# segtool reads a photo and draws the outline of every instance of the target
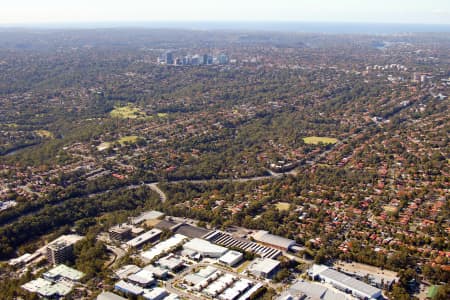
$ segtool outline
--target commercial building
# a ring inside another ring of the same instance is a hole
[[[361,281],[346,275],[338,271],[323,265],[314,265],[308,272],[309,275],[316,280],[320,280],[330,284],[336,288],[345,292],[351,292],[353,296],[362,299],[375,299],[381,296],[382,291]]]
[[[72,290],[73,289],[73,285],[69,283],[63,282],[58,282],[51,285],[43,287],[44,288],[39,289],[38,294],[42,297],[46,299],[58,299],[62,297],[66,297]]]
[[[140,256],[144,259],[150,261],[162,254],[167,252],[176,247],[183,244],[187,238],[186,236],[175,234],[174,236],[164,241],[159,243],[150,249],[150,250],[142,252]]]
[[[228,64],[229,60],[229,58],[226,54],[222,53],[218,56],[217,60],[218,58],[218,63],[221,64]]]
[[[60,265],[43,274],[43,278],[39,278],[35,280],[29,282],[21,286],[24,289],[32,293],[36,293],[42,297],[48,299],[59,298],[67,296],[72,290],[75,283],[81,279],[84,275],[83,273],[76,270],[68,267],[64,265]]]
[[[174,294],[170,293],[172,294],[170,294],[163,299],[165,300],[179,300],[180,298],[178,295]]]
[[[176,257],[172,254],[169,255],[158,260],[156,263],[158,265],[162,268],[166,269],[173,272],[182,269],[184,266],[184,264],[182,260]]]
[[[254,242],[248,240],[235,238],[228,233],[217,230],[206,234],[203,238],[215,244],[221,245],[228,248],[235,248],[256,254],[264,258],[275,258],[281,255],[281,251],[277,249],[270,247],[258,244]]]
[[[184,282],[189,285],[191,286],[198,287],[204,287],[206,286],[211,282],[215,280],[221,275],[221,271],[220,271],[216,268],[211,266],[207,266],[199,270],[198,272],[189,274],[184,277]]]
[[[31,293],[38,293],[38,291],[47,286],[49,286],[53,284],[51,281],[46,280],[42,278],[38,278],[35,280],[33,280],[22,285],[21,287]]]
[[[168,270],[161,267],[151,265],[147,265],[149,266],[144,267],[144,270],[146,270],[152,273],[156,278],[161,279],[166,279],[168,275]]]
[[[154,277],[153,273],[147,270],[140,270],[140,271],[134,274],[129,275],[128,277],[128,281],[139,286],[143,288],[149,287],[155,284],[156,283],[156,279]]]
[[[140,295],[144,293],[144,289],[138,286],[127,282],[123,280],[121,280],[115,284],[114,289],[118,291],[122,292],[128,295],[132,295],[136,296]]]
[[[40,252],[36,252],[32,254],[28,253],[26,253],[23,255],[17,258],[12,259],[9,261],[9,265],[14,266],[22,266],[34,260],[38,257],[40,256]]]
[[[251,296],[256,293],[263,287],[263,284],[259,282],[257,283],[237,299],[240,300],[246,300],[250,299]]]
[[[252,286],[252,282],[246,279],[241,279],[237,281],[232,285],[220,294],[218,298],[221,300],[234,300],[236,299],[247,290],[248,290],[248,288]]]
[[[267,231],[263,231],[261,230],[254,234],[253,238],[260,243],[285,251],[289,250],[292,247],[296,245],[295,241],[290,239],[268,233]]]
[[[149,220],[154,220],[162,218],[164,215],[164,213],[157,211],[148,211],[141,214],[137,217],[133,218],[131,218],[131,224],[136,225]]]
[[[243,260],[244,257],[242,253],[237,251],[231,250],[227,252],[224,255],[219,258],[219,262],[232,267],[236,265]]]
[[[46,279],[52,281],[57,281],[61,279],[65,279],[73,282],[77,282],[78,281],[84,277],[84,273],[81,272],[75,269],[69,267],[63,264],[61,264],[44,273],[43,274],[44,279]]]
[[[218,258],[224,255],[228,250],[228,249],[211,243],[205,240],[197,238],[195,238],[183,245],[183,248],[186,249],[197,252],[199,254],[204,257],[217,258]]]
[[[124,298],[113,293],[109,292],[103,292],[97,296],[96,300],[126,300],[126,298]]]
[[[110,228],[109,231],[109,235],[111,240],[120,242],[127,241],[131,238],[131,232],[132,228],[131,227],[127,225],[122,224]]]
[[[166,64],[171,65],[173,65],[173,53],[171,51],[167,51],[165,56]]]
[[[161,230],[157,229],[153,229],[140,235],[133,239],[126,242],[126,246],[130,248],[137,248],[148,242],[154,242],[158,240],[162,232]]]
[[[135,265],[126,265],[115,271],[116,276],[121,279],[127,278],[130,275],[138,272],[142,269],[141,268]]]
[[[53,265],[57,265],[65,262],[71,259],[73,255],[73,244],[70,244],[63,241],[59,242],[53,243],[47,246],[47,259],[49,263]]]
[[[289,288],[289,293],[293,296],[301,297],[307,300],[313,299],[328,300],[349,300],[349,296],[343,293],[338,292],[327,287],[322,285],[311,282],[308,282],[303,280],[299,280]]]
[[[228,273],[227,273],[222,276],[218,277],[215,281],[208,285],[202,292],[202,293],[214,298],[215,300],[218,296],[218,295],[225,291],[227,288],[231,286],[236,279],[236,277],[235,276]]]
[[[170,294],[163,288],[157,287],[155,288],[152,289],[152,290],[145,293],[144,292],[143,298],[149,300],[161,300],[165,298]]]
[[[256,259],[249,265],[248,269],[248,272],[254,275],[254,276],[266,278],[271,278],[278,272],[280,265],[280,261],[275,260],[266,258],[258,258],[260,259]]]

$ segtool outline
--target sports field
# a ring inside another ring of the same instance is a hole
[[[336,138],[324,137],[310,136],[312,137],[307,137],[303,138],[303,141],[307,144],[314,144],[316,145],[320,143],[327,144],[334,144],[338,142],[338,141]]]
[[[142,119],[147,117],[146,115],[141,109],[130,104],[129,104],[125,106],[118,106],[114,108],[115,109],[110,112],[110,116],[114,118],[131,119]]]

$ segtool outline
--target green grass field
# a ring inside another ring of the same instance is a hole
[[[54,137],[53,133],[49,131],[45,130],[36,130],[35,132],[39,137],[53,139]]]
[[[130,105],[124,106],[116,107],[110,112],[110,116],[114,118],[131,119],[142,119],[147,117],[145,113],[139,108],[129,104]]]
[[[324,137],[310,136],[312,137],[307,137],[303,138],[303,141],[307,144],[314,144],[316,145],[320,143],[327,144],[334,144],[338,142],[339,141],[335,138]]]
[[[427,297],[432,299],[433,298],[436,296],[439,290],[439,286],[435,285],[431,286],[428,290]]]
[[[276,208],[280,211],[288,211],[290,207],[290,204],[285,202],[280,202],[276,204]]]
[[[131,144],[136,143],[138,139],[138,136],[132,135],[134,136],[127,136],[121,137],[118,141],[122,146],[126,144],[126,143]]]

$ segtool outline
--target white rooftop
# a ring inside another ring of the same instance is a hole
[[[51,278],[62,277],[73,281],[77,281],[84,277],[84,273],[81,272],[75,269],[69,267],[63,264],[61,264],[48,271],[43,274],[44,277]]]
[[[195,238],[183,245],[183,248],[192,250],[196,252],[206,256],[210,256],[219,257],[226,253],[228,250],[227,248],[213,244],[205,240],[197,238]]]
[[[232,250],[228,251],[227,251],[224,255],[219,258],[219,261],[226,264],[231,265],[235,264],[242,259],[243,259],[243,254],[240,252]]]
[[[115,271],[115,274],[121,279],[126,278],[128,275],[136,273],[140,271],[141,269],[141,268],[135,265],[126,265]]]
[[[47,247],[50,245],[60,243],[62,242],[67,244],[70,245],[74,244],[84,238],[83,237],[83,236],[72,234],[68,235],[63,235],[54,240],[48,244],[42,247],[38,250],[35,252],[46,255],[47,251]]]
[[[101,294],[97,296],[97,300],[126,300],[126,298],[124,298],[113,293],[109,292],[102,292]]]
[[[367,284],[366,283],[346,275],[342,273],[332,269],[328,269],[318,274],[322,277],[326,277],[333,280],[354,291],[357,291],[359,294],[364,295],[370,298],[380,293],[380,289],[374,287]]]
[[[313,265],[312,270],[309,272],[314,276],[318,276],[323,279],[331,281],[337,283],[342,286],[368,298],[372,298],[381,293],[381,290],[366,283],[356,279],[336,270],[327,267],[322,265]]]
[[[159,287],[155,287],[150,291],[145,293],[143,296],[146,299],[152,299],[150,300],[157,299],[161,299],[161,297],[164,297],[169,294],[168,293],[164,288]]]
[[[154,281],[153,273],[147,270],[143,269],[136,273],[128,276],[128,279],[131,281],[136,282],[142,284],[148,284]]]
[[[251,272],[258,272],[268,274],[280,265],[280,261],[267,258],[258,258],[253,261],[248,268]]]
[[[167,240],[164,241],[159,243],[149,250],[142,253],[141,254],[141,255],[144,259],[151,260],[158,256],[183,243],[187,238],[186,236],[178,234],[175,234],[175,235]]]
[[[143,213],[137,217],[136,218],[132,218],[132,223],[134,224],[138,224],[144,221],[158,219],[164,216],[164,213],[157,211],[149,211]]]
[[[54,284],[49,286],[46,286],[38,290],[39,294],[45,297],[51,297],[57,295],[61,296],[65,296],[70,293],[73,287],[72,285],[65,282],[58,282]]]
[[[119,289],[133,294],[138,295],[142,294],[145,291],[142,288],[133,284],[128,283],[122,280],[121,280],[115,284],[115,289]]]
[[[344,300],[351,299],[346,295],[339,292],[334,291],[326,287],[316,283],[299,280],[295,284],[291,286],[289,290],[295,294],[302,293],[313,299],[332,300]]]
[[[39,279],[33,280],[22,285],[21,287],[26,290],[30,292],[35,293],[39,290],[47,286],[53,285],[51,284],[53,283],[49,281],[41,278],[37,278]]]

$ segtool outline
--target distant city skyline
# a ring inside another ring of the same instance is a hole
[[[272,22],[284,21],[289,22],[351,22],[374,23],[402,23],[425,24],[450,24],[450,1],[446,0],[419,1],[415,0],[338,0],[235,0],[219,1],[196,0],[184,1],[180,0],[160,1],[131,0],[127,1],[87,0],[68,1],[54,0],[18,0],[1,3],[0,16],[0,25],[55,23],[130,22],[175,22],[179,21],[198,22],[213,21],[224,22],[259,22],[263,21]]]

